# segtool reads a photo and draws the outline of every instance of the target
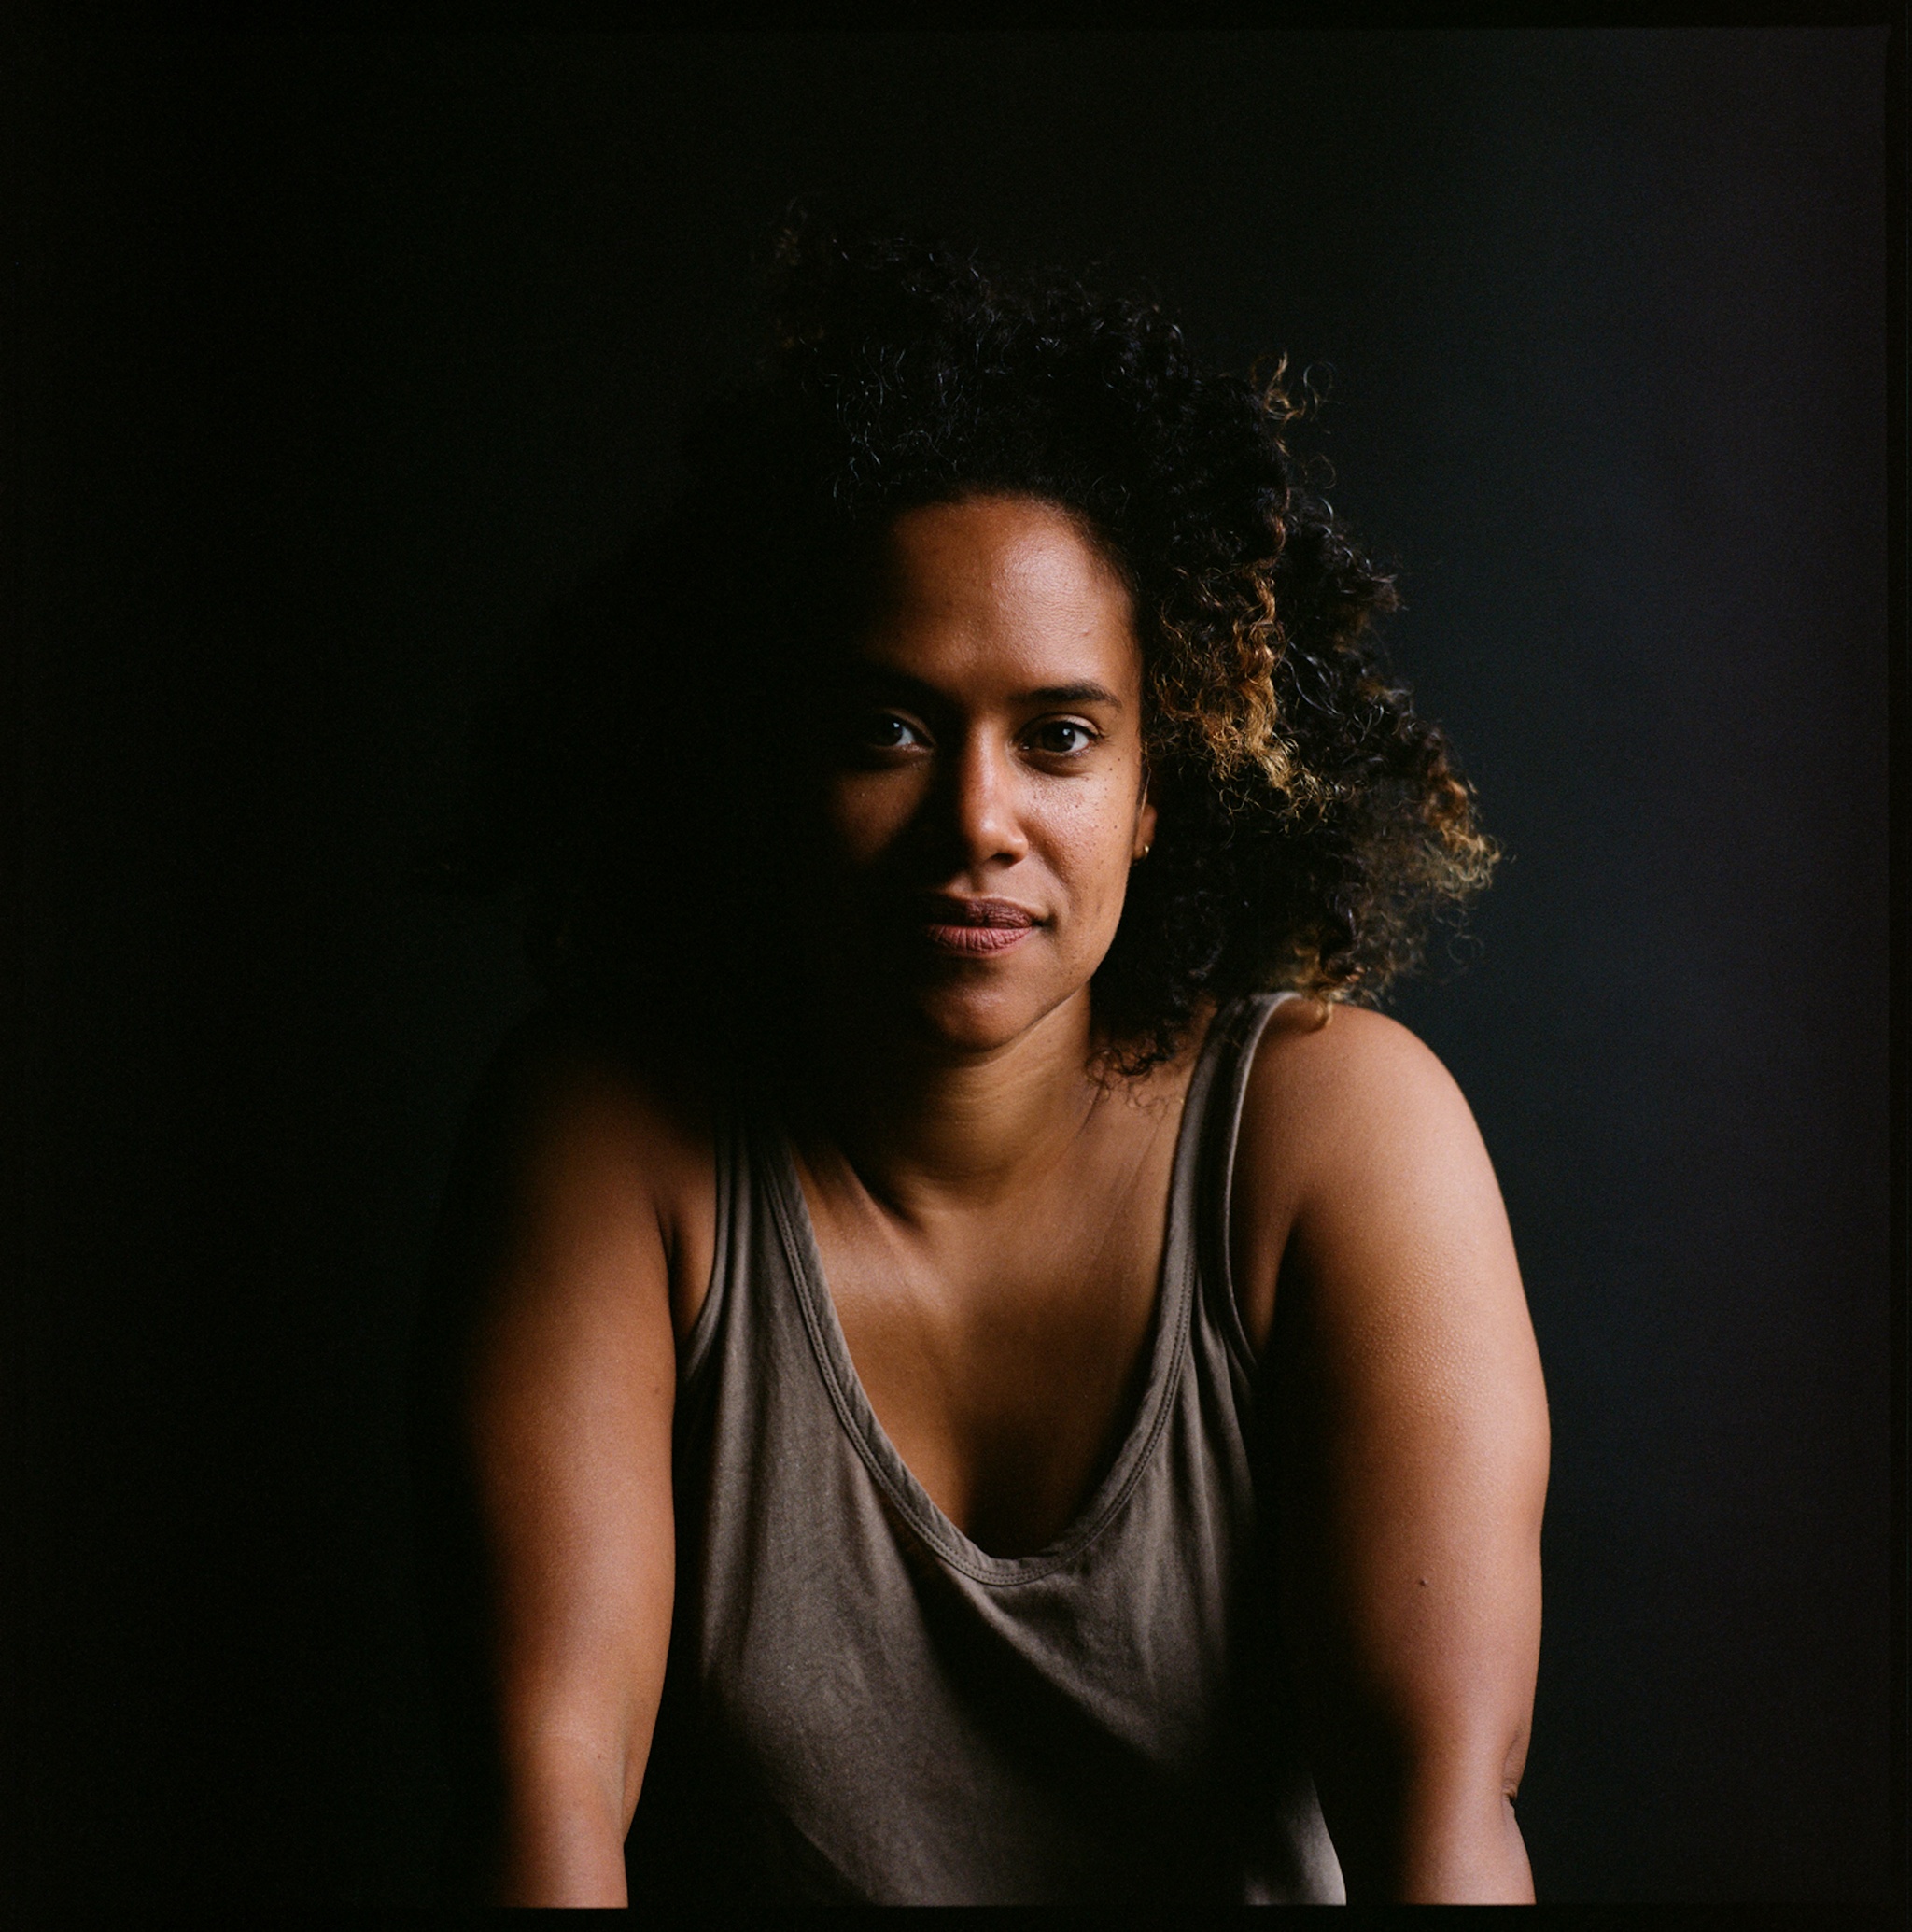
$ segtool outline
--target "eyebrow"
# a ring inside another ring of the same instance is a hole
[[[1124,709],[1122,699],[1107,687],[1091,681],[1037,687],[1016,694],[1013,701],[1021,704],[1101,704],[1118,711]],[[904,671],[865,664],[856,668],[852,674],[855,683],[868,686],[885,686],[906,689],[931,702],[939,701],[942,696],[930,685]]]
[[[1061,704],[1101,703],[1118,710],[1122,708],[1122,701],[1115,693],[1093,681],[1036,688],[1020,695],[1022,701]]]

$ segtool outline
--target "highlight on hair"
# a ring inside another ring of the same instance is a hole
[[[853,242],[793,227],[780,242],[769,280],[766,346],[753,376],[702,407],[686,440],[687,482],[617,562],[560,610],[539,657],[500,708],[481,869],[519,881],[532,961],[555,994],[651,1003],[704,1027],[766,993],[780,973],[756,938],[787,868],[805,718],[824,654],[852,620],[871,537],[903,508],[985,494],[1025,494],[1069,511],[1130,586],[1144,656],[1145,748],[1160,825],[1091,994],[1118,1066],[1134,1072],[1173,1051],[1202,1003],[1287,985],[1323,999],[1373,1001],[1417,961],[1430,922],[1455,915],[1489,878],[1497,855],[1445,740],[1385,669],[1372,624],[1399,599],[1311,487],[1286,439],[1298,414],[1282,375],[1237,376],[1198,368],[1178,329],[1152,303],[1094,293],[1071,275],[1005,275],[968,250],[902,238]]]

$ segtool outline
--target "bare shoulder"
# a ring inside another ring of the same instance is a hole
[[[1371,1009],[1296,999],[1276,1007],[1263,1033],[1245,1092],[1236,1170],[1236,1193],[1258,1216],[1271,1208],[1299,1211],[1317,1194],[1355,1188],[1383,1166],[1423,1163],[1480,1150],[1480,1135],[1461,1091],[1439,1058],[1409,1028]]]
[[[1271,1015],[1260,1042],[1250,1081],[1247,1106],[1258,1114],[1291,1115],[1300,1107],[1311,1128],[1360,1132],[1379,1114],[1431,1106],[1440,1111],[1464,1105],[1455,1081],[1436,1055],[1412,1031],[1388,1016],[1361,1007],[1294,999],[1282,1002]]]
[[[1494,1252],[1493,1274],[1511,1272],[1511,1248],[1497,1182],[1471,1110],[1446,1066],[1412,1031],[1385,1015],[1361,1008],[1292,1000],[1276,1008],[1262,1037],[1245,1094],[1235,1168],[1232,1245],[1243,1319],[1258,1347],[1270,1332],[1278,1280],[1302,1273],[1340,1279],[1354,1265],[1364,1281],[1380,1285],[1418,1268],[1413,1256],[1447,1248]]]
[[[447,1208],[448,1234],[470,1248],[466,1266],[477,1274],[524,1278],[509,1259],[530,1248],[576,1256],[578,1268],[540,1267],[530,1278],[555,1285],[584,1273],[590,1260],[626,1276],[664,1274],[676,1319],[701,1295],[712,1246],[714,1180],[709,1093],[695,1068],[598,1021],[544,1011],[519,1024],[496,1051],[473,1101]]]

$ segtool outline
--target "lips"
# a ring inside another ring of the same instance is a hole
[[[940,952],[965,957],[979,958],[1000,954],[1023,942],[1041,922],[1033,911],[1009,900],[935,895],[921,902],[922,930],[929,942]]]

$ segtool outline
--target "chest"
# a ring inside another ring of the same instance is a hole
[[[1140,1401],[1154,1329],[1169,1216],[1174,1135],[1150,1121],[998,1204],[906,1226],[850,1190],[805,1180],[822,1273],[851,1362],[880,1427],[932,1500],[963,1533],[993,1555],[1017,1556],[1043,1547],[1067,1527],[1108,1467]]]

